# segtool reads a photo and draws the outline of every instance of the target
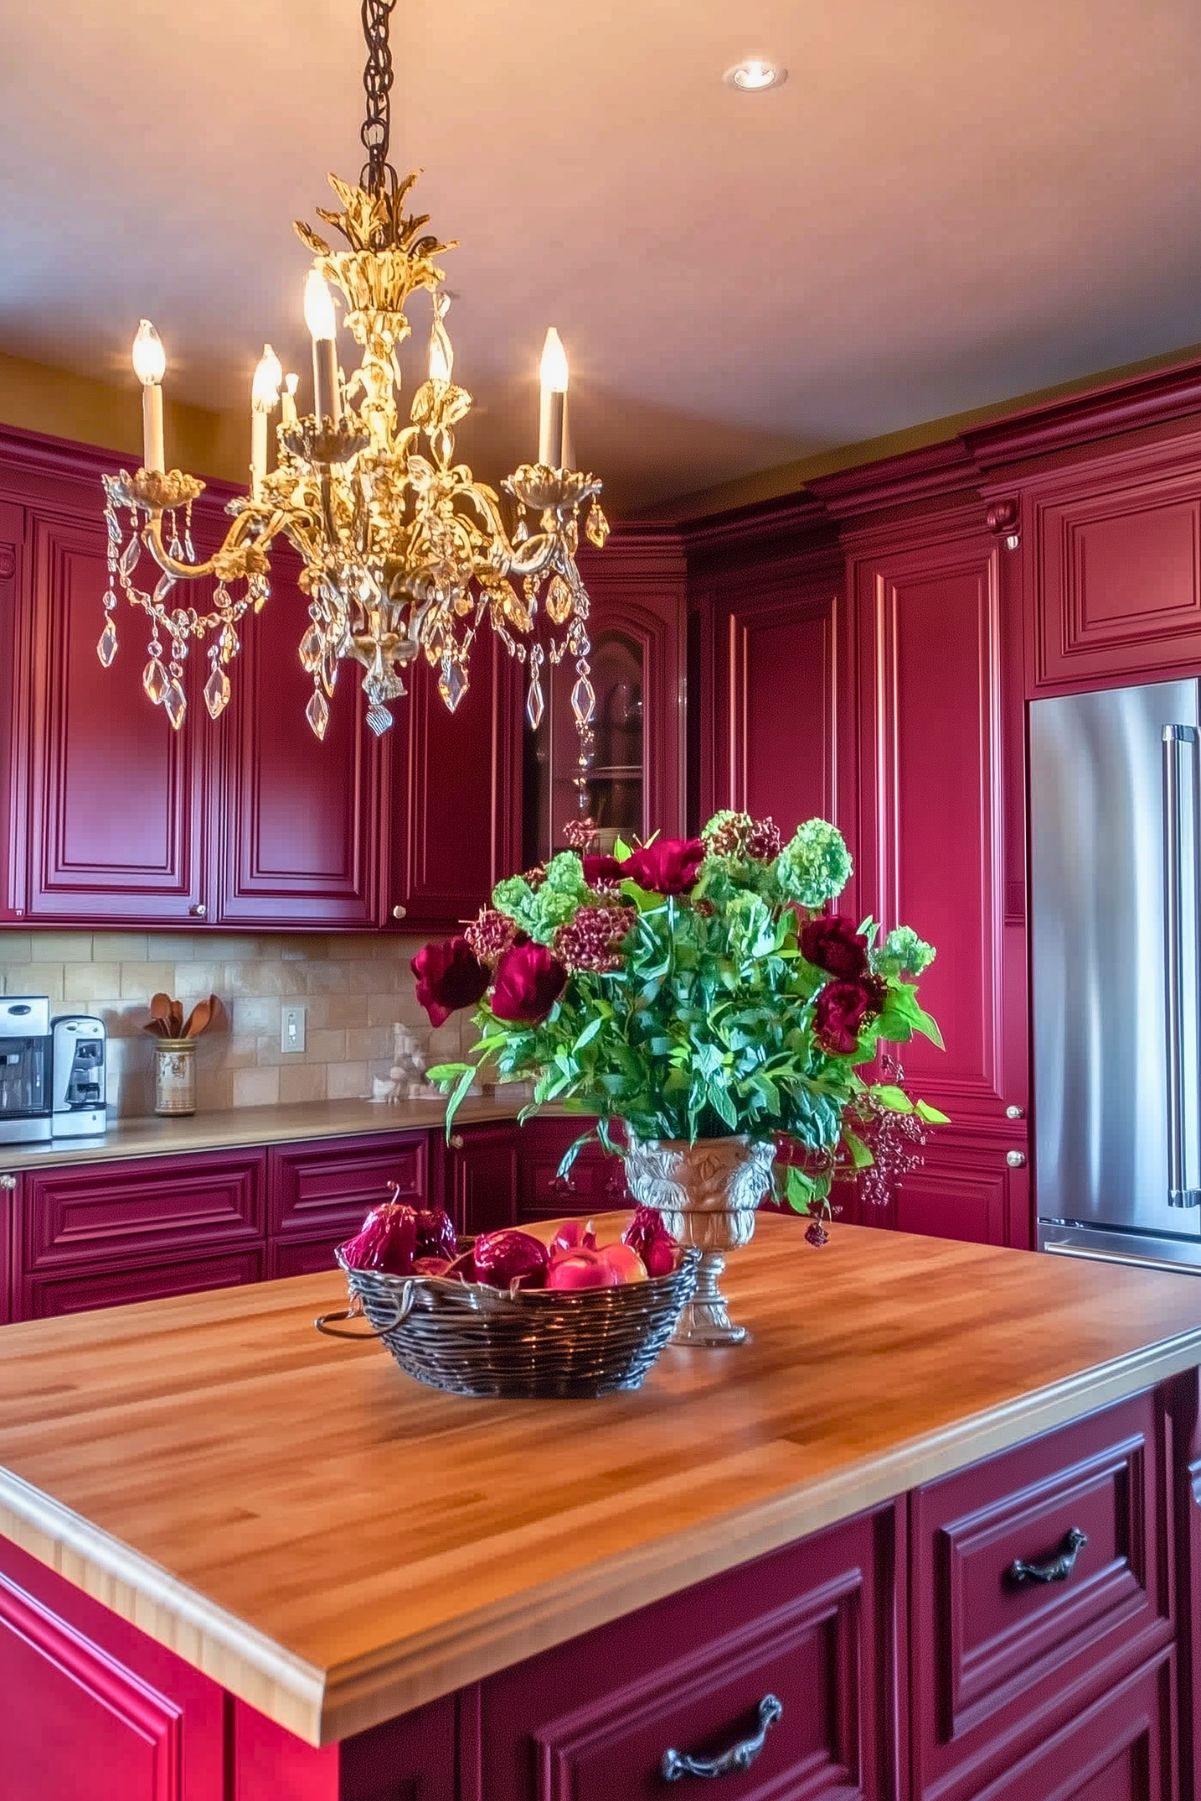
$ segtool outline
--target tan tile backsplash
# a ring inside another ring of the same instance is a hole
[[[409,962],[421,940],[381,935],[296,936],[170,932],[159,934],[41,930],[0,935],[0,992],[49,994],[53,1012],[74,1011],[100,1016],[109,1031],[109,1107],[120,1116],[146,1115],[153,1105],[153,1037],[141,1030],[152,994],[160,989],[189,1003],[215,992],[225,1004],[226,1023],[198,1040],[198,1109],[369,1096],[374,1078],[386,1078],[393,1063],[394,1028],[399,1025],[413,1034],[419,1060],[431,1062],[458,1055],[471,1028],[466,1014],[434,1031],[416,1000]],[[280,1048],[281,1006],[291,1001],[305,1006],[306,1051],[286,1054]]]

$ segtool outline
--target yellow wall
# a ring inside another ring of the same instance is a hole
[[[117,385],[0,353],[0,425],[37,431],[110,449],[133,458],[139,455],[142,440],[140,390],[131,372],[127,382]],[[167,447],[171,463],[191,473],[244,482],[247,475],[249,420],[225,416],[173,400],[168,393],[166,411]]]

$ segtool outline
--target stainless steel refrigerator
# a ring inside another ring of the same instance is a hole
[[[1054,1253],[1201,1267],[1201,959],[1198,948],[1201,889],[1201,683],[1187,680],[1045,699],[1030,708],[1032,964],[1031,1008],[1034,1061],[1036,1188],[1040,1247]]]

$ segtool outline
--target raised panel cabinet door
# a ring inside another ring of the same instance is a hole
[[[1162,1656],[1080,1709],[1067,1723],[1019,1761],[1008,1758],[989,1783],[972,1790],[972,1801],[1174,1801],[1177,1793],[1171,1737],[1173,1668],[1170,1656]]]
[[[587,1145],[579,1152],[566,1179],[559,1175],[559,1166],[567,1150],[594,1123],[584,1118],[533,1118],[516,1131],[519,1218],[534,1220],[563,1216],[601,1213],[633,1205],[626,1186],[623,1162],[606,1154],[597,1143]]]
[[[945,1127],[929,1129],[920,1165],[902,1178],[879,1206],[868,1200],[861,1205],[857,1223],[890,1227],[921,1234],[1022,1249],[1031,1249],[1030,1173],[1024,1161],[1014,1168],[1004,1142],[994,1136],[957,1134]]]
[[[262,1246],[251,1249],[214,1249],[195,1255],[129,1261],[119,1266],[109,1263],[25,1275],[20,1284],[19,1317],[26,1319],[49,1318],[101,1308],[259,1282],[265,1279],[265,1254]]]
[[[1117,678],[1146,679],[1192,669],[1201,659],[1201,480],[1196,439],[1187,447],[1147,449],[1034,484],[1025,502],[1033,524],[1032,678],[1035,690],[1106,682]]]
[[[394,703],[397,724],[388,735],[392,760],[389,826],[392,880],[384,898],[387,923],[401,930],[456,930],[488,901],[496,881],[517,869],[521,846],[518,668],[491,632],[482,632],[472,655],[469,687],[452,715],[439,696],[436,675],[423,662],[413,667],[408,696]]]
[[[210,1243],[260,1243],[264,1235],[264,1153],[252,1150],[106,1162],[27,1172],[18,1228],[21,1268],[27,1273],[128,1257],[133,1258],[189,1252]]]
[[[118,613],[119,649],[111,667],[103,670],[95,652],[104,616],[100,602],[107,586],[104,527],[97,495],[95,518],[68,519],[34,513],[31,524],[32,601],[30,643],[31,700],[28,742],[28,832],[27,916],[36,920],[70,919],[152,923],[200,916],[206,904],[203,847],[203,769],[207,721],[192,670],[188,672],[189,711],[184,729],[174,732],[163,710],[147,701],[141,686],[149,629],[144,616],[124,605]]]
[[[27,685],[19,680],[18,672],[27,666],[29,651],[22,602],[26,513],[20,507],[0,501],[0,925],[23,916],[25,905],[24,813],[27,782],[27,734],[22,725],[23,710],[28,701]]]
[[[853,822],[842,819],[837,766],[840,721],[837,690],[843,622],[838,588],[833,581],[820,586],[790,585],[761,596],[743,595],[720,607],[717,620],[718,794],[714,805],[774,818],[786,835],[813,815],[833,820],[851,838]]]
[[[13,1317],[16,1284],[14,1246],[14,1222],[22,1201],[23,1178],[19,1173],[7,1172],[0,1168],[0,1326],[6,1323]]]
[[[1021,697],[1005,679],[1007,641],[1002,618],[997,545],[986,532],[962,527],[957,518],[930,530],[928,541],[874,549],[854,561],[854,588],[859,642],[860,804],[857,911],[879,921],[884,932],[901,922],[937,946],[937,959],[921,978],[921,1001],[941,1025],[945,1052],[917,1037],[901,1051],[905,1073],[914,1091],[947,1112],[961,1129],[977,1125],[1007,1134],[1011,1147],[1025,1146],[1025,1131],[1006,1110],[1025,1107],[1028,1079],[1020,866],[1012,883],[1006,852],[1021,859],[1020,839],[1011,847],[1005,827],[1005,733],[1021,730]]]
[[[334,1248],[356,1233],[369,1209],[388,1200],[394,1183],[398,1199],[420,1207],[431,1204],[430,1133],[419,1131],[316,1141],[298,1145],[271,1147],[268,1152],[268,1231],[272,1246],[271,1274],[296,1274],[303,1268],[334,1268]],[[304,1253],[286,1248],[293,1239],[304,1242]]]
[[[356,663],[342,662],[323,740],[316,738],[305,716],[314,684],[299,662],[298,647],[309,622],[307,601],[297,586],[295,558],[273,554],[270,596],[261,614],[245,622],[240,653],[231,668],[232,699],[217,727],[224,739],[222,807],[213,818],[219,841],[218,917],[226,923],[361,929],[379,924],[381,862],[387,837],[380,792],[381,744],[366,725]]]
[[[518,1174],[517,1129],[515,1122],[498,1125],[455,1128],[446,1151],[446,1186],[450,1211],[459,1234],[473,1235],[514,1225],[517,1219]]]
[[[1121,1676],[1172,1646],[1174,1602],[1163,1544],[1161,1413],[1154,1393],[1145,1393],[915,1491],[910,1499],[912,1643],[915,1709],[913,1752],[918,1795],[947,1801],[987,1791],[987,1781],[1074,1716],[1093,1694],[1108,1692]]]
[[[224,1801],[224,1697],[217,1685],[6,1542],[0,1539],[0,1739],[4,1801],[220,1801]]]
[[[713,1762],[762,1737],[747,1767],[718,1777],[713,1790],[742,1801],[879,1801],[898,1795],[896,1702],[898,1674],[892,1584],[893,1514],[887,1509],[857,1519],[650,1606],[483,1682],[477,1733],[481,1771],[463,1784],[463,1801],[661,1801],[663,1794],[706,1788],[706,1776],[686,1774],[677,1759]],[[670,1752],[677,1777],[665,1778],[664,1761]]]

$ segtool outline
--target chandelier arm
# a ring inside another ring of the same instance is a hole
[[[182,561],[171,554],[163,541],[162,528],[163,512],[157,509],[150,514],[140,534],[143,543],[160,569],[177,580],[192,580],[215,574],[221,576],[224,563],[223,579],[229,580],[249,571],[231,570],[228,563],[252,546],[262,551],[286,525],[283,515],[276,512],[265,524],[255,513],[244,512],[233,521],[220,548],[208,558],[199,562]],[[257,525],[261,527],[251,539],[250,528]]]

